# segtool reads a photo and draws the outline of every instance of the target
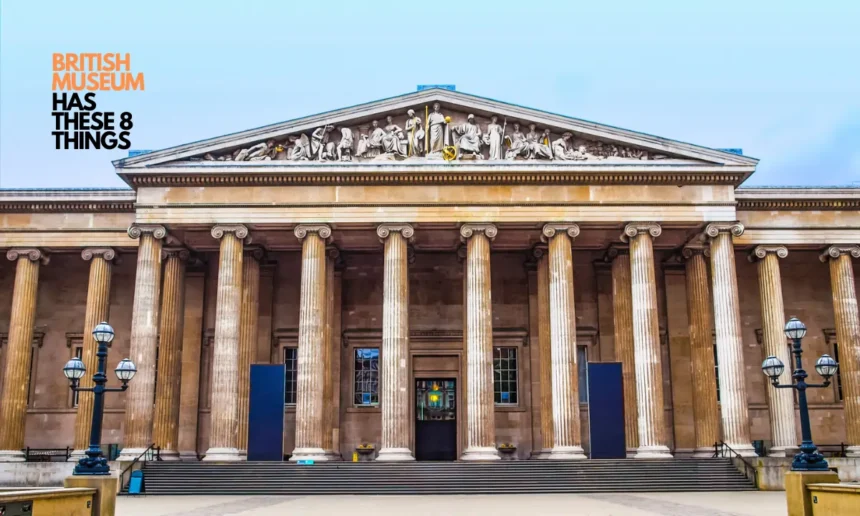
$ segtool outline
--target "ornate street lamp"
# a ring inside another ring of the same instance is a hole
[[[802,353],[801,342],[807,330],[804,324],[796,318],[792,317],[785,325],[785,335],[794,342],[792,351],[795,357],[795,368],[792,374],[794,382],[786,385],[780,385],[779,378],[786,366],[775,356],[768,356],[762,364],[762,371],[771,379],[772,385],[776,388],[788,388],[797,390],[801,424],[802,440],[799,453],[795,456],[791,467],[791,471],[828,471],[828,465],[824,457],[818,451],[812,440],[807,401],[806,388],[821,388],[830,386],[832,376],[836,373],[838,365],[834,359],[826,354],[822,355],[816,363],[815,369],[824,379],[824,384],[809,384],[805,381],[808,375],[802,367],[801,357]]]
[[[98,345],[97,353],[98,361],[97,370],[93,377],[94,387],[88,388],[79,387],[78,383],[85,374],[85,366],[81,359],[76,357],[69,360],[63,368],[63,372],[70,382],[70,388],[75,392],[94,392],[90,443],[89,447],[74,469],[74,475],[108,475],[111,471],[101,450],[101,434],[104,406],[104,392],[124,392],[137,370],[133,363],[128,358],[121,360],[114,372],[122,384],[121,388],[109,388],[104,385],[107,383],[106,368],[107,349],[114,336],[113,328],[104,321],[96,326],[92,333]]]

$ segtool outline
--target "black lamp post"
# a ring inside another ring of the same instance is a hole
[[[812,440],[806,393],[806,388],[821,388],[830,386],[832,376],[836,373],[838,365],[834,359],[825,353],[816,362],[815,369],[825,380],[823,384],[806,384],[807,373],[802,366],[801,357],[802,353],[801,342],[807,330],[804,324],[796,318],[792,317],[785,325],[785,335],[794,342],[792,350],[795,357],[795,368],[792,374],[794,382],[786,385],[779,385],[779,377],[785,369],[784,365],[776,356],[768,356],[762,364],[762,371],[771,379],[772,385],[776,388],[788,388],[797,390],[801,424],[802,440],[799,453],[795,456],[791,467],[791,471],[828,471],[828,465],[824,457],[818,451]]]
[[[105,322],[101,322],[93,331],[93,336],[98,345],[97,353],[98,361],[97,370],[93,376],[94,387],[88,388],[79,387],[78,383],[85,373],[85,366],[80,358],[75,357],[68,361],[63,369],[64,375],[69,379],[71,389],[75,392],[94,392],[90,444],[85,456],[80,459],[74,470],[74,475],[108,475],[111,471],[101,450],[101,434],[104,409],[104,392],[124,392],[137,370],[133,362],[126,358],[120,361],[115,371],[116,375],[122,383],[121,388],[109,388],[105,386],[107,382],[106,369],[106,361],[108,346],[114,337],[113,328]]]

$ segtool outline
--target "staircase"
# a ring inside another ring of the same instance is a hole
[[[738,471],[729,459],[622,460],[546,461],[505,461],[493,463],[434,462],[392,463],[319,463],[312,465],[301,465],[285,462],[247,462],[225,463],[191,462],[146,462],[144,468],[144,490],[148,495],[219,495],[223,494],[264,495],[387,494],[398,495],[441,494],[581,493],[620,492],[721,491],[755,490],[754,484]]]

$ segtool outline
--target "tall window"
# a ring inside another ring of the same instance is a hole
[[[283,347],[285,370],[285,405],[296,405],[297,381],[297,355],[298,349],[294,347]]]
[[[714,364],[716,385],[716,389],[717,401],[720,402],[720,394],[719,371],[719,366],[716,342],[713,347],[714,359]]]
[[[517,347],[493,347],[494,393],[494,403],[500,405],[514,405],[518,404],[518,374],[517,351]]]
[[[74,356],[82,360],[83,352],[83,345],[79,345],[74,347]],[[79,403],[79,391],[73,391],[73,399],[72,401],[73,407],[78,407]]]
[[[378,387],[379,381],[379,348],[355,348],[354,377],[354,405],[359,406],[373,406],[378,405],[379,401]]]
[[[835,376],[836,377],[837,397],[837,401],[843,401],[843,391],[841,377],[841,368],[837,368]],[[838,344],[834,342],[833,345],[834,360],[839,364],[839,353]]]
[[[586,346],[577,346],[577,366],[578,378],[579,400],[580,403],[588,403],[588,371],[587,367],[588,363],[587,348]]]

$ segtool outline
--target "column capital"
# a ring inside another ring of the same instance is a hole
[[[685,260],[689,260],[691,258],[696,255],[702,255],[706,257],[710,257],[710,249],[708,246],[700,244],[686,244],[682,249],[680,253],[681,257]]]
[[[243,240],[247,238],[249,234],[249,231],[247,227],[241,224],[219,224],[212,227],[211,232],[212,237],[220,240],[227,233],[233,233],[237,239]]]
[[[137,224],[135,223],[130,226],[127,231],[128,236],[133,239],[139,239],[144,234],[149,234],[158,240],[166,238],[168,236],[166,228],[162,225],[144,224]]]
[[[244,254],[256,260],[262,264],[265,261],[266,251],[263,247],[258,245],[252,246],[245,246],[243,250]]]
[[[491,241],[498,235],[498,229],[493,223],[465,223],[460,228],[460,233],[461,239],[464,243],[476,233],[482,233]]]
[[[162,249],[161,254],[162,260],[166,260],[169,258],[178,258],[179,260],[184,262],[188,260],[190,256],[189,250],[183,247],[166,247]]]
[[[81,256],[84,261],[89,261],[98,256],[107,261],[112,261],[116,260],[118,263],[118,255],[115,249],[108,247],[102,248],[84,248],[82,251]]]
[[[383,241],[389,237],[391,233],[400,233],[404,239],[411,240],[414,235],[414,227],[407,223],[387,223],[377,226],[377,234],[381,241]]]
[[[860,258],[860,245],[840,244],[829,246],[819,257],[822,262],[825,262],[830,259],[836,259],[845,254],[849,255],[854,258]]]
[[[13,248],[8,250],[6,255],[8,260],[12,261],[16,261],[20,258],[26,258],[33,262],[40,261],[42,265],[47,265],[51,259],[43,250],[36,248]]]
[[[542,244],[537,244],[532,248],[531,255],[535,260],[539,260],[544,257],[548,255],[548,246],[544,243],[540,243]]]
[[[787,247],[779,245],[757,245],[750,253],[748,257],[749,261],[753,262],[764,259],[769,254],[774,254],[779,258],[786,258],[788,255],[788,251]]]
[[[294,229],[294,235],[300,240],[304,240],[310,232],[318,235],[321,239],[326,240],[331,237],[332,231],[330,226],[323,224],[299,224]]]
[[[547,223],[542,227],[541,240],[543,242],[547,242],[555,236],[557,232],[561,231],[566,232],[568,236],[572,239],[576,238],[580,233],[580,229],[578,225],[574,223],[564,222],[560,222],[556,223]]]
[[[731,233],[732,236],[739,237],[744,233],[745,228],[741,222],[716,222],[707,224],[703,232],[703,239],[706,240],[710,238],[716,238],[720,233],[727,232]]]
[[[457,254],[458,262],[461,263],[465,261],[467,257],[467,246],[465,245],[460,245],[457,249]]]
[[[621,238],[622,242],[628,242],[630,239],[642,234],[648,233],[653,238],[659,237],[662,233],[662,228],[657,222],[632,222],[625,225]]]
[[[629,247],[616,244],[611,244],[606,250],[602,259],[602,261],[607,262],[612,262],[617,256],[622,255],[629,255]]]

